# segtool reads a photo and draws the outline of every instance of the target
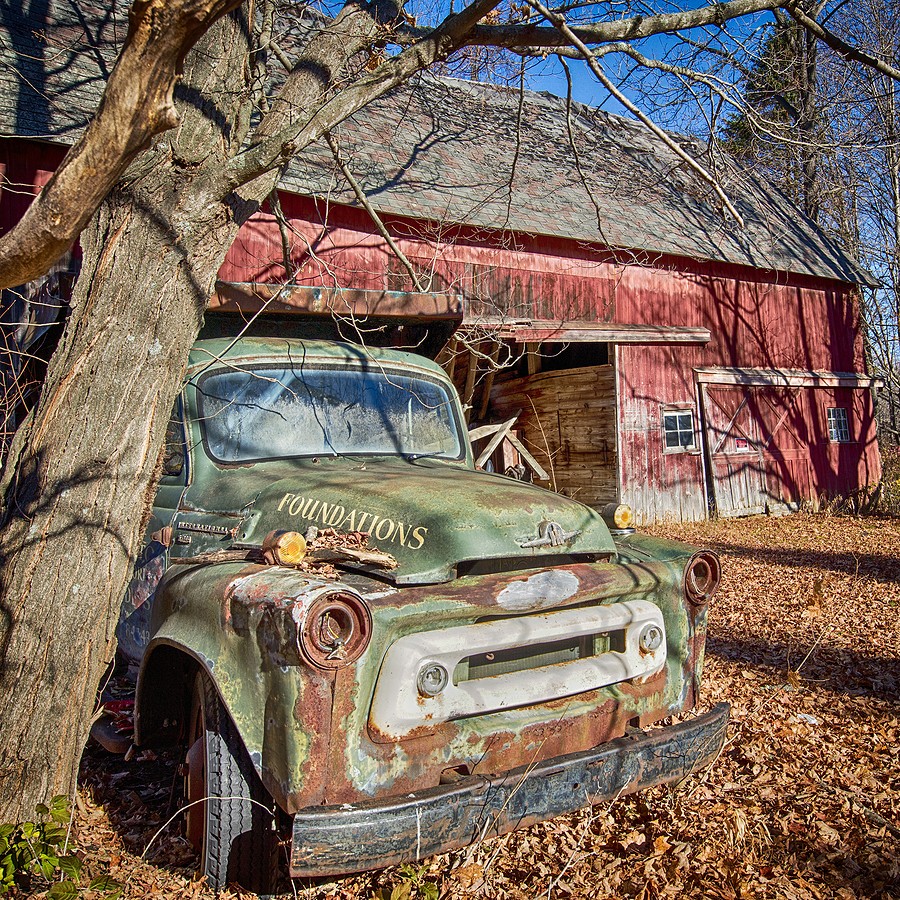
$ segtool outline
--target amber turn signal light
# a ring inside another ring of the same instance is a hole
[[[619,530],[629,529],[633,526],[634,518],[633,512],[631,507],[625,504],[621,504],[609,503],[600,510],[601,515],[609,527]]]
[[[305,557],[308,550],[305,538],[300,533],[293,531],[272,531],[265,538],[262,549],[264,557],[269,564],[290,566],[299,564]]]

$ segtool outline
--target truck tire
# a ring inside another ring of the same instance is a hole
[[[212,888],[218,891],[232,882],[258,894],[272,894],[277,881],[278,867],[276,821],[273,801],[262,785],[228,713],[209,677],[203,672],[198,672],[195,680],[189,729],[185,788],[187,835],[200,855],[200,870]]]

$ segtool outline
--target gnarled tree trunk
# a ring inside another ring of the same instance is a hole
[[[10,454],[0,546],[0,692],[5,704],[0,740],[0,822],[32,817],[36,803],[73,790],[80,751],[88,734],[98,682],[114,652],[118,611],[156,489],[160,449],[187,355],[199,329],[217,271],[240,226],[257,205],[203,188],[190,147],[224,160],[227,143],[216,139],[204,111],[185,107],[181,127],[138,160],[103,204],[82,236],[84,258],[63,337],[53,357],[33,420],[17,434]],[[241,96],[246,74],[248,30],[236,14],[219,22],[204,42],[207,50],[186,77],[210,78],[210,59],[225,96]],[[275,182],[274,172],[255,186],[262,197]]]
[[[84,239],[85,260],[62,345],[57,351],[31,428],[19,438],[17,476],[10,495],[15,505],[0,539],[3,644],[0,695],[15,701],[6,707],[0,741],[0,822],[32,815],[36,804],[73,787],[73,765],[86,738],[96,686],[113,651],[118,608],[155,492],[159,452],[188,351],[200,327],[205,303],[236,227],[222,203],[210,203],[207,221],[198,224],[196,240],[173,234],[165,224],[178,219],[161,185],[154,192],[120,191],[104,203]]]

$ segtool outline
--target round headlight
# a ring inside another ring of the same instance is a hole
[[[662,629],[657,625],[649,622],[642,630],[639,636],[639,644],[640,650],[646,653],[651,653],[657,650],[662,645],[664,637]]]
[[[293,531],[271,531],[263,541],[263,556],[270,565],[297,565],[305,558],[307,550],[306,540],[300,533]]]
[[[699,605],[708,603],[720,583],[721,569],[718,556],[710,550],[704,550],[693,555],[689,561],[684,573],[684,591],[687,598],[692,602]]]
[[[417,684],[420,694],[431,697],[435,696],[443,691],[447,686],[449,682],[449,674],[446,668],[439,663],[434,662],[427,663],[420,669],[417,680]]]
[[[322,595],[314,601],[306,612],[299,634],[300,648],[307,660],[317,667],[329,669],[341,667],[355,662],[366,649],[371,637],[372,626],[371,613],[362,599],[349,593],[335,592]]]

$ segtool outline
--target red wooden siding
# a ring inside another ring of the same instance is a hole
[[[21,218],[34,196],[49,179],[64,156],[64,149],[52,145],[14,139],[0,139],[0,171],[3,177],[0,183],[0,233],[5,233]]]
[[[554,238],[536,238],[436,227],[410,220],[388,219],[388,223],[404,253],[432,277],[432,290],[450,290],[465,295],[468,305],[488,316],[526,317],[564,322],[579,319],[634,323],[709,327],[714,339],[702,351],[702,361],[690,364],[851,371],[862,371],[862,343],[850,286],[806,277],[774,275],[722,264],[660,258],[642,265],[630,265],[627,256],[616,260],[608,251]],[[330,206],[325,226],[322,206],[306,198],[284,197],[282,204],[294,227],[292,261],[299,269],[295,280],[300,284],[377,289],[411,289],[410,279],[361,210]],[[242,229],[221,270],[220,279],[227,281],[282,281],[281,243],[274,217],[260,213]]]

